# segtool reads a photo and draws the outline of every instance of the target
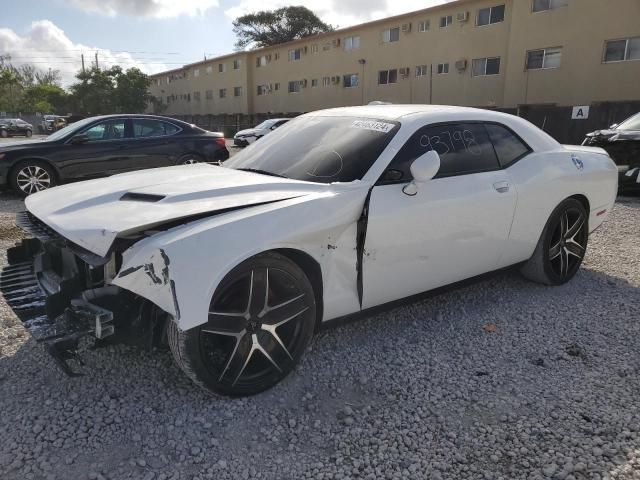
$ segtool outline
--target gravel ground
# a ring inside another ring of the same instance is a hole
[[[640,199],[621,199],[606,224],[593,235],[585,265],[569,285],[553,289],[525,282],[516,272],[502,273],[472,285],[317,334],[299,369],[273,390],[248,399],[212,399],[189,382],[173,364],[168,351],[146,353],[120,346],[88,351],[84,355],[90,374],[79,379],[67,379],[25,332],[3,301],[0,305],[0,473],[1,479],[224,479],[228,478],[313,479],[365,478],[370,479],[640,479],[640,209]],[[21,202],[13,198],[0,197],[0,250],[7,249],[20,234],[10,223]]]

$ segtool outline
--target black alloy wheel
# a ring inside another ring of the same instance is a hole
[[[588,232],[586,227],[587,223],[586,215],[584,211],[577,208],[567,208],[563,212],[557,222],[551,236],[548,252],[548,259],[553,273],[561,280],[569,279],[574,276],[582,261],[586,252]]]
[[[581,202],[574,198],[570,198],[563,201],[552,213],[541,235],[533,255],[524,265],[521,270],[522,274],[530,280],[547,285],[561,285],[569,281],[575,276],[585,256],[587,248],[589,231],[587,210]]]
[[[232,396],[241,396],[255,394],[273,386],[287,376],[298,362],[310,340],[314,330],[316,309],[314,292],[304,272],[288,258],[275,253],[268,253],[249,259],[229,273],[217,289],[210,303],[207,323],[186,332],[177,332],[174,323],[170,323],[169,342],[178,364],[197,384],[213,393]]]

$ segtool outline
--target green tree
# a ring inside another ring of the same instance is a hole
[[[333,30],[332,26],[321,21],[317,15],[307,8],[302,6],[289,6],[270,11],[262,11],[241,16],[233,21],[233,31],[237,38],[235,46],[239,51],[248,47],[264,47],[286,42]]]
[[[120,66],[115,66],[108,69],[99,69],[95,67],[89,70],[79,72],[75,77],[79,80],[70,87],[72,108],[74,112],[89,115],[96,115],[116,113],[140,113],[144,111],[151,97],[148,91],[151,82],[146,74],[135,68],[130,68],[125,73]]]
[[[19,105],[19,110],[24,112],[59,113],[66,113],[68,110],[68,95],[60,86],[44,83],[41,83],[25,88]]]
[[[150,78],[136,67],[127,70],[127,71],[116,76],[115,94],[118,108],[118,113],[142,113],[153,98],[148,91],[151,84]]]

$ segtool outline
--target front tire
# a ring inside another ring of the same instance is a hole
[[[5,130],[0,130],[0,137],[3,138],[7,138],[8,136],[8,132]]]
[[[34,160],[21,162],[13,168],[10,174],[10,183],[13,189],[18,193],[25,196],[42,191],[55,186],[57,182],[55,172],[51,166],[43,162]]]
[[[533,255],[521,269],[521,273],[528,279],[538,283],[553,286],[562,285],[572,279],[576,274],[586,253],[588,240],[588,213],[582,203],[575,199],[571,198],[562,202],[552,213],[543,231]]]
[[[32,132],[33,134],[32,130],[27,130],[25,134],[27,138],[33,137],[32,136]]]
[[[316,307],[313,289],[306,275],[299,266],[284,256],[272,252],[259,255],[247,260],[232,270],[219,285],[212,297],[209,308],[208,322],[187,331],[180,331],[172,320],[169,324],[167,333],[170,348],[177,364],[197,385],[214,394],[229,396],[244,396],[256,394],[274,386],[288,375],[296,365],[304,352],[312,336],[316,320]]]

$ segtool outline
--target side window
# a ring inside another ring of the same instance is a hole
[[[531,152],[530,147],[523,142],[518,136],[504,126],[496,124],[486,124],[485,126],[495,149],[499,161],[502,167],[506,167]]]
[[[436,178],[495,170],[499,168],[499,164],[491,142],[483,125],[476,123],[462,123],[423,127],[414,133],[392,161],[380,182],[382,183],[392,183],[411,180],[410,166],[413,161],[421,155],[434,149],[440,156],[441,166]]]
[[[124,120],[119,119],[117,120],[111,120],[99,123],[82,132],[89,137],[89,141],[94,141],[118,139],[124,138],[125,128]]]
[[[148,119],[133,119],[133,133],[135,138],[146,138],[164,136],[172,135],[178,132],[178,128],[172,124],[158,120]]]

